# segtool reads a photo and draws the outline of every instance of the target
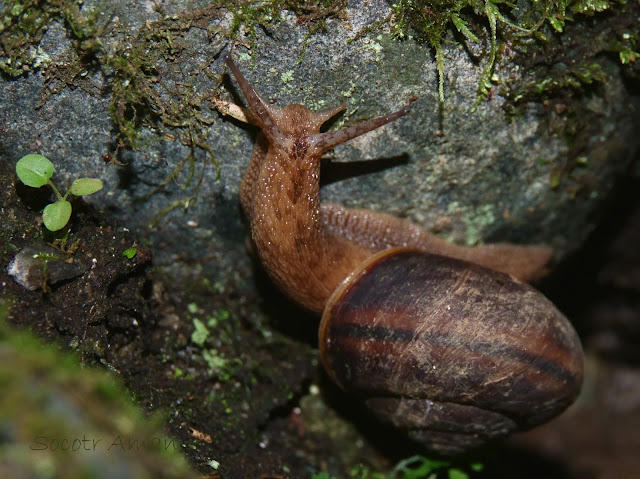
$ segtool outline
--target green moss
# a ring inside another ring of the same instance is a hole
[[[238,364],[234,364],[235,361],[227,358],[215,349],[206,349],[202,351],[202,355],[212,373],[216,376],[219,381],[224,382],[229,380],[237,368]]]
[[[217,328],[220,324],[220,322],[228,320],[230,317],[230,312],[225,309],[221,309],[213,312],[207,319],[207,325],[212,328]]]
[[[216,377],[219,382],[226,382],[243,367],[243,361],[237,358],[228,358],[220,347],[211,347],[212,344],[219,344],[227,350],[234,342],[235,329],[238,325],[231,317],[231,313],[225,309],[214,310],[206,319],[206,323],[196,317],[192,318],[194,329],[191,335],[191,342],[200,348],[202,358],[207,365],[211,375]],[[202,312],[196,303],[188,303],[187,308],[191,316]],[[209,339],[215,339],[215,343]],[[181,374],[173,378],[182,376]]]
[[[478,101],[487,96],[498,78],[494,73],[495,66],[499,62],[500,40],[505,39],[511,43],[524,43],[529,40],[546,41],[553,32],[562,32],[566,23],[574,20],[574,15],[592,15],[619,5],[625,5],[625,0],[606,1],[602,0],[564,0],[559,2],[547,0],[528,2],[522,1],[515,3],[508,0],[402,0],[391,3],[396,21],[395,32],[398,37],[411,37],[428,43],[434,50],[440,78],[439,94],[441,103],[444,99],[443,80],[445,61],[442,47],[449,31],[453,30],[460,34],[466,42],[479,43],[481,38],[485,38],[488,45],[484,54],[486,61],[478,83]],[[622,63],[635,59],[635,40],[631,40],[629,32],[627,39],[623,38],[618,49]],[[582,78],[574,71],[574,76],[578,82],[587,83],[594,80],[591,73]]]
[[[635,50],[640,49],[640,16],[638,16],[634,26],[629,25],[629,28],[621,32],[618,37],[615,46],[615,50],[618,52],[620,60],[623,65],[627,65],[635,62],[640,57],[640,53]]]
[[[49,56],[38,48],[39,43],[50,24],[55,21],[62,22],[68,29],[70,38],[74,39],[78,50],[86,54],[100,49],[99,32],[96,22],[100,8],[90,11],[82,10],[82,0],[24,0],[17,2],[10,2],[0,15],[0,69],[7,75],[13,77],[22,75],[36,68],[49,66],[52,61]]]
[[[308,30],[300,57],[303,57],[306,46],[306,40],[315,33],[326,28],[326,19],[333,17],[341,17],[347,5],[347,0],[291,0],[241,1],[241,2],[225,0],[221,2],[224,8],[231,12],[233,16],[230,28],[224,31],[220,30],[215,33],[223,33],[227,38],[234,38],[244,31],[249,37],[253,49],[256,45],[255,38],[256,28],[280,21],[283,10],[291,11],[297,16],[299,25],[306,25]]]
[[[565,136],[569,145],[573,145],[579,129],[574,126],[580,123],[580,107],[572,99],[587,86],[593,89],[605,84],[610,74],[619,70],[611,61],[617,56],[623,68],[638,68],[633,64],[637,56],[637,45],[640,32],[640,5],[635,2],[572,2],[565,10],[567,22],[578,15],[595,15],[606,8],[607,14],[601,14],[599,21],[591,23],[587,30],[564,23],[557,28],[557,33],[545,39],[544,43],[532,43],[526,47],[522,47],[517,66],[524,74],[514,75],[515,81],[506,77],[501,80],[502,94],[510,99],[509,108],[515,112],[519,105],[524,105],[529,101],[543,101],[548,105],[560,104],[564,117],[573,116],[577,122],[564,122],[567,126],[566,131],[557,131],[558,136]],[[592,39],[588,42],[580,41],[586,30]],[[569,164],[568,172],[573,167]],[[564,112],[566,106],[570,107]]]

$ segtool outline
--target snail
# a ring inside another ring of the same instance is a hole
[[[251,159],[240,185],[240,203],[250,227],[252,246],[267,273],[285,294],[311,312],[322,313],[319,331],[320,357],[327,373],[341,388],[360,397],[375,416],[396,426],[432,450],[444,453],[459,453],[521,429],[531,428],[561,413],[576,399],[582,382],[583,358],[580,340],[569,322],[543,294],[526,283],[543,275],[553,251],[549,247],[506,244],[463,247],[446,242],[409,221],[382,213],[319,202],[320,159],[322,152],[409,114],[410,103],[397,111],[340,130],[319,132],[324,123],[345,109],[344,105],[322,112],[312,112],[298,103],[278,108],[262,99],[228,54],[223,57],[249,103],[250,111],[227,105],[219,109],[260,127]]]

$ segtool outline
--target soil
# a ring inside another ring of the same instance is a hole
[[[212,456],[220,463],[234,465],[229,471],[219,471],[225,477],[258,477],[265,470],[282,470],[283,457],[254,447],[272,414],[278,416],[309,381],[313,369],[309,347],[284,338],[264,338],[259,326],[244,318],[233,304],[217,304],[196,291],[189,297],[185,291],[152,279],[152,250],[142,245],[129,231],[79,200],[74,202],[68,237],[46,231],[39,222],[39,213],[50,200],[51,191],[28,188],[16,181],[12,170],[2,165],[0,195],[3,246],[0,271],[1,297],[12,301],[9,322],[19,328],[29,328],[48,341],[76,351],[80,362],[86,365],[101,365],[120,374],[146,411],[168,411],[166,425],[168,433],[190,447],[185,449],[197,468],[210,473],[209,461]],[[227,336],[197,344],[190,340],[195,327],[192,318],[206,311],[225,312]],[[31,290],[17,283],[7,270],[19,252],[25,250],[32,256],[33,250],[50,256],[43,276],[43,264],[34,265],[24,277]],[[202,353],[216,349],[217,358],[227,358],[234,367],[212,372]],[[136,254],[130,259],[122,254],[129,248],[137,248]],[[198,309],[192,308],[197,295]]]
[[[176,285],[153,268],[153,251],[123,226],[79,200],[75,202],[68,235],[45,232],[38,220],[41,209],[50,199],[50,191],[29,189],[16,181],[12,168],[0,161],[0,218],[3,247],[0,262],[1,297],[12,299],[9,321],[15,328],[30,329],[47,341],[75,351],[80,363],[109,369],[120,375],[145,411],[164,411],[166,432],[179,440],[194,468],[210,477],[239,478],[311,477],[314,471],[325,470],[344,478],[354,464],[364,463],[376,468],[388,468],[400,459],[422,452],[416,445],[372,421],[355,399],[348,398],[329,383],[318,368],[311,329],[288,329],[292,322],[266,329],[246,305],[253,299],[228,297],[206,282]],[[640,478],[640,364],[640,242],[640,175],[636,169],[621,185],[608,210],[614,212],[580,253],[561,268],[542,287],[575,322],[587,350],[587,378],[583,394],[578,403],[556,421],[475,454],[485,465],[484,471],[472,477]],[[26,250],[46,253],[48,261],[31,267],[20,285],[8,272],[18,253]],[[268,284],[262,288],[267,313],[284,301]],[[283,314],[299,318],[303,313],[291,307]],[[136,254],[129,259],[123,252],[136,247]]]

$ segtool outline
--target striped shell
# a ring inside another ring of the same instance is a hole
[[[574,401],[580,390],[583,372],[583,355],[579,339],[571,324],[543,294],[510,276],[464,261],[402,249],[391,249],[377,254],[352,274],[333,294],[324,313],[320,327],[320,347],[322,360],[328,375],[345,390],[360,394],[375,415],[401,428],[433,450],[445,453],[458,453],[519,429],[527,429],[558,415]]]

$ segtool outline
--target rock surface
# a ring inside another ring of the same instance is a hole
[[[292,11],[282,10],[271,22],[230,40],[221,33],[239,14],[192,2],[190,6],[166,5],[163,13],[143,3],[110,2],[94,21],[101,47],[86,52],[92,62],[78,56],[80,39],[71,35],[65,23],[54,19],[37,46],[44,66],[15,79],[3,78],[1,153],[12,160],[37,150],[57,164],[57,177],[98,176],[106,182],[105,192],[90,201],[113,212],[159,247],[156,259],[180,278],[203,274],[241,290],[247,288],[250,264],[243,243],[244,231],[237,203],[238,184],[251,151],[255,131],[220,116],[207,101],[215,93],[239,101],[238,88],[226,77],[221,88],[216,88],[224,70],[219,54],[232,48],[242,70],[264,96],[279,105],[300,102],[315,110],[348,103],[347,114],[336,123],[351,122],[397,109],[417,95],[411,116],[336,149],[323,171],[325,199],[353,206],[387,211],[413,220],[451,240],[468,244],[493,241],[552,244],[560,257],[580,244],[592,227],[591,218],[636,149],[634,98],[626,88],[619,62],[600,60],[607,80],[570,89],[542,90],[539,97],[513,102],[515,86],[528,80],[521,53],[506,55],[496,69],[498,79],[489,97],[475,108],[479,78],[487,64],[482,54],[489,45],[445,43],[444,106],[439,109],[436,66],[431,49],[411,38],[401,41],[392,37],[388,21],[372,32],[363,34],[364,28],[387,17],[390,7],[380,0],[360,5],[358,1],[326,21],[326,30],[311,34]],[[97,6],[87,1],[79,11],[88,19]],[[566,57],[548,59],[550,69],[563,67]],[[593,55],[580,61],[595,61]]]

